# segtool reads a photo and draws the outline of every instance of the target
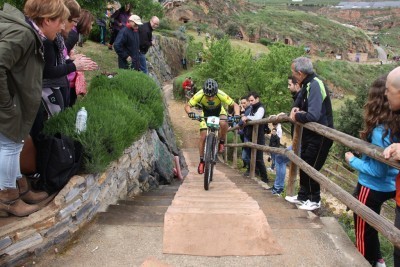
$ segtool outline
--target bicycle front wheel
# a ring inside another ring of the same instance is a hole
[[[212,132],[207,135],[205,143],[205,156],[204,160],[205,162],[204,183],[204,189],[207,190],[209,189],[209,185],[212,180],[213,172],[213,168],[215,163],[214,156],[214,152],[216,144],[216,138],[215,133],[212,133]]]

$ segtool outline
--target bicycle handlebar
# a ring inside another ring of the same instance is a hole
[[[195,118],[191,118],[192,120],[196,120],[201,121],[203,119],[207,119],[209,117],[218,117],[216,116],[199,116],[199,115]],[[234,121],[235,116],[227,116],[227,118],[220,118],[218,119],[230,122],[234,122],[235,120]]]

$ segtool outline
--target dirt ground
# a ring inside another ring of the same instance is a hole
[[[175,100],[173,94],[173,87],[170,82],[163,85],[164,95],[168,108],[169,113],[174,130],[179,148],[195,148],[198,146],[199,130],[199,123],[188,118],[187,114],[184,110],[185,103],[181,100]]]

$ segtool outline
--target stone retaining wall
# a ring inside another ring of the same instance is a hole
[[[68,184],[57,194],[52,202],[39,211],[25,218],[11,218],[3,220],[15,220],[0,228],[0,266],[12,266],[23,263],[41,254],[55,246],[65,244],[80,228],[91,220],[97,212],[104,211],[108,205],[115,203],[119,199],[131,195],[135,195],[156,187],[161,183],[169,183],[173,177],[173,155],[180,155],[182,168],[187,168],[184,160],[177,147],[173,133],[170,129],[168,120],[160,129],[150,130],[139,140],[126,150],[121,158],[117,161],[112,163],[106,172],[98,174],[77,175],[71,178]]]
[[[69,241],[72,237],[82,226],[91,221],[98,212],[105,211],[109,204],[113,204],[119,199],[139,194],[157,187],[160,183],[167,184],[173,179],[173,157],[179,155],[182,170],[187,172],[187,167],[183,157],[177,146],[174,134],[171,128],[166,102],[164,104],[165,116],[163,126],[156,130],[150,130],[130,147],[126,149],[120,159],[112,164],[104,173],[96,174],[79,175],[72,177],[68,184],[58,193],[50,203],[39,211],[27,217],[21,218],[16,217],[0,218],[0,266],[11,266],[20,265],[49,250],[59,247]],[[176,71],[172,71],[164,51],[174,51],[179,42],[175,39],[157,36],[156,45],[150,49],[148,55],[150,76],[161,86],[164,81],[171,80]],[[179,54],[175,55],[179,60]]]

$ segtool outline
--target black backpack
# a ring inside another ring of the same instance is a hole
[[[40,176],[38,181],[35,185],[35,189],[44,190],[50,194],[59,191],[67,184],[71,177],[79,171],[81,165],[83,153],[83,147],[80,142],[72,140],[72,139],[59,133],[52,136],[42,134],[34,141],[37,149],[37,171]]]

